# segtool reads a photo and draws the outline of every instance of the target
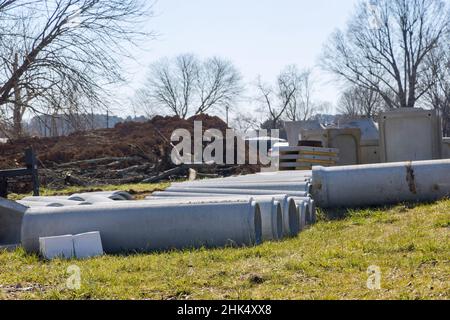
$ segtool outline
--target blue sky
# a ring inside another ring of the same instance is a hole
[[[241,72],[249,89],[259,74],[266,81],[273,81],[279,72],[288,64],[296,64],[301,68],[315,68],[323,45],[331,33],[337,28],[342,28],[350,16],[357,0],[158,0],[154,6],[155,16],[149,20],[147,27],[158,34],[157,38],[145,44],[146,50],[136,54],[136,62],[127,67],[132,73],[129,77],[131,81],[129,92],[141,85],[148,65],[162,57],[171,57],[181,53],[192,53],[205,57],[217,55],[231,60]],[[315,69],[316,83],[315,98],[335,103],[338,97],[338,87],[319,69]]]

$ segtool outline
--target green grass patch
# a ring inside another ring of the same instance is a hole
[[[324,217],[318,223],[295,238],[280,242],[266,243],[258,247],[235,249],[200,250],[121,256],[107,256],[81,261],[44,261],[19,249],[13,252],[0,252],[0,298],[7,299],[450,299],[450,240],[449,236],[450,210],[450,201],[442,201],[432,204],[412,206],[404,205],[388,208],[380,208],[341,212],[342,217],[331,219]],[[65,284],[71,275],[66,271],[70,265],[77,265],[81,271],[81,287],[77,290],[69,290]],[[370,266],[377,266],[381,271],[381,287],[378,291],[367,288],[368,270]]]
[[[170,183],[159,183],[155,184],[143,183],[136,184],[108,185],[82,187],[74,186],[59,190],[52,189],[46,188],[41,188],[40,192],[41,196],[62,196],[71,195],[77,193],[89,192],[102,191],[115,191],[119,190],[128,192],[133,195],[137,199],[142,199],[149,195],[153,192],[157,191],[161,191],[169,187]],[[27,196],[31,196],[33,194],[11,194],[7,197],[12,200],[19,200]]]

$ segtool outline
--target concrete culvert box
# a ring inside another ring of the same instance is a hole
[[[401,109],[380,114],[380,142],[381,162],[414,161],[441,159],[442,137],[442,132],[440,120],[435,110],[409,109]]]
[[[381,160],[380,155],[380,151],[379,147],[380,143],[379,131],[377,123],[375,123],[373,119],[346,119],[339,122],[339,128],[359,128],[361,131],[361,138],[360,143],[361,155],[360,164],[371,164],[380,163]]]
[[[304,138],[302,136],[301,138],[302,130],[323,130],[323,128],[319,121],[314,120],[310,121],[288,121],[284,122],[284,126],[288,137],[289,146],[293,147],[297,147],[300,140]]]
[[[361,163],[361,130],[358,128],[347,128],[343,129],[327,129],[328,147],[330,148],[334,148],[339,150],[339,159],[336,165],[355,165]]]

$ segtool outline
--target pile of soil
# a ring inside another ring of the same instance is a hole
[[[199,115],[186,120],[176,117],[164,117],[158,116],[145,123],[128,122],[118,124],[113,128],[74,133],[63,137],[41,138],[34,137],[11,141],[5,144],[0,144],[0,169],[10,169],[24,166],[24,150],[29,147],[33,148],[37,156],[42,184],[56,188],[61,188],[69,184],[76,185],[89,185],[131,183],[140,182],[176,167],[171,161],[170,156],[173,148],[170,142],[171,135],[177,129],[187,129],[193,138],[194,121],[202,121],[203,130],[217,129],[225,133],[227,127],[226,123],[217,117],[206,115]],[[260,169],[256,166],[205,166],[195,167],[195,169],[206,174],[231,175],[243,173],[253,173]],[[22,179],[17,179],[16,184],[9,184],[13,192],[19,192],[30,187],[27,183],[21,183]],[[173,179],[179,176],[169,176],[164,179]]]

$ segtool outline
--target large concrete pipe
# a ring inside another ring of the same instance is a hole
[[[433,201],[444,198],[450,195],[450,160],[440,160],[436,161],[406,162],[329,168],[319,167],[313,167],[313,196],[318,206],[323,208],[344,207],[357,207],[393,204],[401,202]]]
[[[306,192],[310,192],[311,183],[307,182],[270,182],[266,183],[254,182],[208,182],[209,183],[188,183],[180,184],[167,188],[167,191],[175,190],[179,190],[185,188],[201,188],[206,189],[217,188],[234,189],[238,189],[245,190],[243,189],[256,190],[276,190],[283,191]]]
[[[256,190],[248,189],[237,189],[215,188],[179,188],[173,187],[164,192],[156,192],[153,194],[158,195],[165,194],[170,192],[177,193],[193,193],[210,194],[247,195],[285,195],[293,197],[306,197],[310,195],[308,192],[300,191],[295,191],[273,190],[264,190],[254,189]]]
[[[214,183],[212,184],[223,183],[234,183],[238,182],[251,183],[271,183],[280,182],[284,183],[293,182],[305,182],[309,181],[311,177],[301,176],[296,175],[284,176],[267,176],[252,175],[248,176],[234,177],[224,178],[220,178],[199,180],[187,182],[172,183],[173,186],[177,186],[185,184],[190,184],[194,185],[201,184],[207,184]]]
[[[218,194],[193,194],[199,197],[191,197],[187,198],[183,197],[176,198],[164,197],[148,197],[145,199],[152,203],[176,203],[180,204],[198,201],[220,201],[220,199],[229,201],[240,200],[247,200],[252,199],[259,203],[261,208],[261,215],[268,217],[270,216],[269,212],[273,211],[273,207],[269,205],[271,202],[276,201],[281,204],[282,222],[281,227],[282,235],[278,237],[274,237],[275,240],[284,237],[289,237],[296,236],[300,230],[300,225],[296,203],[293,198],[283,195],[240,195]],[[267,230],[270,223],[268,218],[262,219],[263,229]],[[267,232],[265,237],[268,241],[273,239],[267,236],[271,232]],[[271,228],[273,231],[278,230],[279,226]],[[274,223],[274,218],[272,215],[272,226]],[[261,204],[266,203],[265,206]]]
[[[39,252],[39,237],[48,237],[69,234],[79,234],[98,230],[101,234],[104,249],[106,253],[141,252],[188,248],[211,247],[222,247],[233,244],[239,246],[247,245],[249,246],[261,243],[261,235],[262,231],[260,207],[256,202],[252,201],[201,203],[188,204],[181,206],[174,204],[152,205],[136,201],[124,203],[120,202],[89,206],[81,206],[62,208],[39,208],[27,210],[23,218],[21,234],[22,245],[29,252]]]
[[[21,228],[23,217],[28,207],[22,205],[12,201],[0,198],[0,246],[5,246],[19,244],[21,237],[20,239]]]

